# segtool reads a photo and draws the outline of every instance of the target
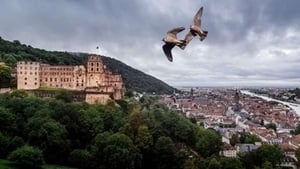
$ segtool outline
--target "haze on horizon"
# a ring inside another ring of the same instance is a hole
[[[156,77],[174,86],[299,86],[300,82],[300,9],[299,11],[300,1],[296,0],[282,1],[266,0],[262,1],[256,0],[247,1],[233,0],[222,1],[212,0],[179,0],[175,3],[171,0],[164,0],[159,2],[154,0],[131,0],[115,1],[93,0],[87,1],[65,0],[40,1],[32,0],[2,0],[0,8],[0,35],[3,39],[20,41],[31,46],[48,50],[96,53],[96,46],[100,47],[100,54],[115,58],[131,66]],[[184,51],[174,47],[173,53],[174,59],[173,63],[168,62],[161,49],[163,43],[161,40],[169,29],[180,26],[186,27],[185,31],[177,36],[183,38],[192,20],[195,13],[201,6],[205,6],[202,22],[203,28],[209,32],[204,42],[194,39]]]

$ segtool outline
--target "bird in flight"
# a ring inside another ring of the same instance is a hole
[[[184,46],[185,46],[186,42],[183,40],[181,40],[177,39],[177,34],[185,29],[184,27],[178,27],[173,29],[172,29],[167,32],[167,36],[163,38],[163,40],[165,43],[162,48],[163,48],[164,53],[169,61],[172,62],[173,60],[172,52],[171,52],[175,45],[181,48]]]
[[[186,45],[196,36],[198,35],[201,42],[202,41],[206,38],[206,37],[208,33],[208,31],[203,30],[201,27],[201,19],[203,12],[203,7],[201,7],[197,12],[195,16],[194,17],[192,25],[190,26],[190,30],[186,35],[184,39],[185,43],[186,42],[184,46],[181,46],[181,49],[185,49]]]

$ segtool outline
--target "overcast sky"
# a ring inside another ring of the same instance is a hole
[[[23,43],[36,47],[51,50],[96,53],[96,46],[101,47],[98,53],[115,58],[131,66],[160,79],[174,86],[276,86],[300,86],[300,0],[184,0],[74,0],[1,0],[0,11],[0,37],[9,40],[19,40]],[[162,39],[168,30],[177,27],[183,26],[187,29],[177,36],[182,39],[187,32],[195,14],[201,6],[205,7],[202,19],[202,27],[209,32],[207,38],[201,42],[195,38],[184,51],[178,48],[173,49],[174,60],[172,63],[167,60],[162,51]]]

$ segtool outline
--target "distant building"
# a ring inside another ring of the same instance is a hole
[[[106,103],[110,99],[121,99],[124,94],[125,89],[123,81],[121,75],[117,74],[114,74],[106,68],[102,61],[101,57],[97,55],[89,55],[86,66],[80,65],[75,66],[57,65],[53,65],[43,64],[39,62],[25,61],[21,61],[17,63],[17,89],[34,90],[38,89],[42,87],[59,88],[76,91],[84,91],[84,100],[89,103]]]

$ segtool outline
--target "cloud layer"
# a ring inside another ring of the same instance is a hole
[[[300,1],[296,0],[283,1],[271,0],[260,1],[256,0],[247,1],[233,0],[222,1],[216,0],[179,0],[175,2],[171,0],[156,1],[152,0],[127,0],[117,1],[91,0],[87,1],[67,0],[38,1],[33,0],[3,0],[0,7],[0,35],[5,39],[13,40],[17,39],[24,43],[37,47],[52,50],[95,53],[95,47],[100,45],[100,53],[120,60],[131,66],[141,70],[163,80],[172,85],[179,86],[249,86],[253,85],[280,86],[299,86],[300,82],[300,9],[299,11]],[[173,53],[174,63],[169,63],[163,54],[161,47],[163,43],[161,40],[169,29],[180,26],[187,27],[186,31],[178,36],[183,38],[191,22],[195,13],[201,6],[205,6],[202,22],[203,28],[209,31],[208,36],[204,42],[194,39],[184,51],[178,48],[174,48]]]

